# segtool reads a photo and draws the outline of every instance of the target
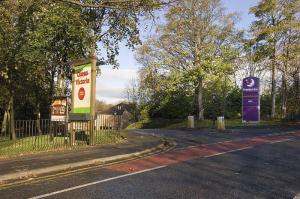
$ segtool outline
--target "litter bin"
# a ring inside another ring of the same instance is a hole
[[[217,118],[217,129],[221,130],[225,130],[225,125],[224,116],[220,116],[218,117]]]
[[[194,128],[194,116],[188,116],[188,128]]]

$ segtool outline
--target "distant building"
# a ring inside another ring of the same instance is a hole
[[[134,118],[135,104],[126,103],[122,102],[104,111],[99,112],[96,114],[101,115],[114,115],[121,116],[121,128],[125,128],[131,123],[129,122],[133,122]]]
[[[121,103],[120,103],[104,111],[99,112],[99,114],[103,114],[116,115],[123,115],[124,112],[127,112],[132,114],[133,110],[134,112],[135,106],[136,105],[132,104],[123,102]]]

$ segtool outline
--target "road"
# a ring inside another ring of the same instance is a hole
[[[141,133],[154,133],[158,135],[171,137],[178,142],[177,148],[172,151],[143,159],[110,166],[103,168],[95,168],[82,172],[29,183],[0,190],[1,198],[123,198],[152,199],[167,198],[225,198],[282,198],[293,199],[300,191],[300,133],[285,135],[266,136],[271,133],[281,133],[281,129],[261,129],[259,130],[247,130],[230,133],[220,133],[172,130],[145,130]]]

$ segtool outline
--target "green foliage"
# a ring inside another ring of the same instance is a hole
[[[99,112],[105,111],[111,108],[112,107],[114,106],[111,104],[106,103],[105,101],[97,100],[96,101],[96,111]]]
[[[180,91],[176,91],[178,92],[171,92],[166,94],[168,95],[164,97],[157,108],[153,111],[152,115],[153,117],[172,118],[184,118],[188,116],[193,110],[193,103],[192,105],[193,100],[193,96],[189,95],[185,95],[184,93],[180,93]]]
[[[272,86],[271,93],[273,99],[269,101],[271,104],[271,117],[279,116],[283,118],[290,111],[288,107],[293,107],[293,103],[300,103],[296,98],[292,99],[289,95],[289,89],[294,89],[293,87],[289,87],[288,79],[293,77],[295,73],[299,73],[299,43],[300,33],[299,28],[300,20],[299,15],[300,9],[298,0],[285,1],[271,0],[261,0],[258,4],[250,9],[250,12],[255,15],[256,19],[252,24],[251,29],[254,37],[244,46],[252,48],[252,52],[251,59],[256,63],[262,64],[265,71],[270,71],[272,80],[271,82]],[[281,93],[280,102],[276,103],[277,96],[276,86],[278,81],[281,81],[281,88],[279,89]],[[280,74],[282,78],[280,80],[276,77]],[[299,91],[298,87],[295,91]],[[264,113],[268,113],[267,109]],[[277,108],[276,105],[280,105]],[[300,109],[298,108],[298,113]]]
[[[228,96],[226,98],[226,107],[225,118],[235,119],[240,118],[241,118],[242,96],[242,90],[238,87],[234,87],[228,92]]]
[[[145,119],[148,117],[147,114],[151,117],[177,118],[183,118],[192,113],[193,111],[193,92],[191,92],[192,85],[189,82],[182,74],[173,73],[172,75],[168,76],[157,76],[158,80],[162,82],[159,87],[155,89],[155,94],[151,95],[148,101],[141,105],[143,114],[142,118]]]
[[[16,118],[34,119],[41,112],[43,117],[48,117],[49,113],[49,106],[53,96],[58,87],[55,81],[62,80],[66,86],[58,94],[67,94],[72,72],[72,62],[95,54],[96,42],[106,51],[106,57],[101,51],[101,57],[98,59],[104,63],[117,67],[116,56],[117,56],[120,42],[124,41],[127,47],[131,48],[140,43],[138,25],[140,16],[155,9],[160,4],[154,4],[156,1],[149,0],[140,2],[137,6],[135,1],[120,2],[113,6],[108,2],[101,6],[95,6],[100,3],[97,1],[80,2],[74,1],[18,0],[20,1],[5,0],[0,2],[0,90],[6,96],[0,97],[0,120],[8,104],[8,99],[12,97],[15,104]],[[132,8],[126,9],[129,4],[135,5]]]
[[[177,1],[165,12],[166,23],[158,26],[157,30],[157,34],[148,39],[143,46],[139,48],[136,56],[139,63],[144,66],[141,72],[140,85],[146,97],[142,100],[154,107],[151,116],[156,117],[176,118],[180,117],[184,117],[190,114],[199,114],[199,118],[203,119],[203,109],[206,116],[211,117],[211,110],[205,108],[212,107],[207,99],[211,84],[224,76],[228,78],[233,73],[234,69],[233,64],[240,52],[238,47],[240,36],[240,32],[235,29],[236,14],[226,14],[223,9],[219,0],[199,0],[193,1],[186,0],[182,1]]]
[[[225,118],[235,119],[237,118],[241,118],[242,98],[241,89],[237,87],[228,87],[227,90],[227,94],[224,100],[224,91],[220,82],[219,85],[214,85],[210,87],[211,88],[205,90],[205,114],[206,118],[212,119],[216,119],[217,116],[220,116],[225,115]],[[224,114],[224,110],[225,108],[225,112]]]
[[[271,95],[267,94],[263,94],[263,96],[262,94],[260,98],[261,108],[261,116],[262,118],[269,119],[271,115]]]
[[[150,118],[150,116],[151,112],[150,114],[151,108],[149,105],[145,105],[147,106],[142,107],[140,111],[140,120],[144,121],[148,121]]]

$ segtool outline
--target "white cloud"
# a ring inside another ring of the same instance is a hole
[[[97,78],[100,79],[106,79],[120,81],[125,81],[136,78],[137,76],[137,70],[135,69],[116,69],[106,68],[102,68],[101,71],[101,75]]]
[[[125,88],[97,88],[96,91],[97,96],[101,97],[116,98],[122,98],[126,95],[124,95],[125,91]]]
[[[101,97],[102,98],[97,98],[97,99],[105,102],[111,104],[117,104],[124,101],[126,99],[120,98],[115,98]]]
[[[121,101],[125,99],[125,90],[126,86],[130,83],[131,80],[137,77],[137,70],[135,69],[120,69],[102,68],[101,74],[97,79],[97,86],[96,93],[97,99],[104,100],[109,103],[115,103]]]

